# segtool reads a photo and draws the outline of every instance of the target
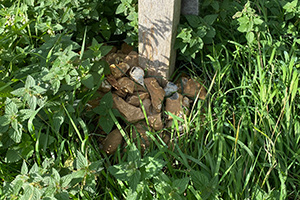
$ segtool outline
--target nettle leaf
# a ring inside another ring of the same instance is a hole
[[[196,28],[200,25],[201,25],[202,22],[201,17],[193,15],[186,15],[185,18],[186,18],[188,22],[191,27]]]
[[[65,118],[64,112],[61,108],[58,112],[54,113],[53,118],[53,127],[56,132],[59,132],[60,128],[63,123]]]
[[[179,194],[182,194],[186,189],[190,180],[190,178],[189,177],[185,177],[187,178],[177,179],[176,180],[172,182],[172,186],[176,188]]]
[[[109,115],[105,116],[101,116],[99,120],[99,124],[105,132],[106,133],[110,133],[114,125],[114,122]]]
[[[23,121],[27,120],[28,119],[32,116],[35,115],[35,111],[31,109],[23,109],[19,111],[20,116],[20,120]]]
[[[24,159],[23,162],[21,169],[21,174],[24,175],[28,173],[28,167]]]
[[[4,127],[10,124],[10,119],[9,115],[3,115],[5,116],[0,116],[0,126]]]
[[[94,87],[94,79],[92,75],[90,74],[85,75],[82,79],[82,84],[88,88],[91,89]]]
[[[204,18],[204,20],[207,24],[212,25],[217,18],[218,16],[218,14],[213,14],[211,15],[206,15]]]
[[[18,111],[16,104],[9,98],[7,98],[5,102],[5,113],[9,115],[15,115]]]
[[[11,92],[11,94],[12,94],[19,97],[24,95],[26,93],[25,90],[26,92],[25,87],[20,87],[22,88],[19,88]]]
[[[5,159],[4,159],[6,163],[13,163],[19,161],[21,158],[18,151],[14,149],[9,149],[6,153]]]
[[[77,169],[79,169],[83,168],[88,167],[88,162],[87,158],[85,158],[81,152],[77,151],[76,166]]]
[[[32,76],[28,75],[26,80],[25,83],[25,88],[27,88],[27,89],[31,87],[34,87],[36,83],[35,82],[34,78]]]
[[[133,171],[134,170],[130,169],[128,171],[128,163],[122,163],[117,165],[111,166],[109,167],[108,170],[116,179],[123,181],[127,181],[129,177],[129,173]]]
[[[35,110],[37,106],[37,97],[35,96],[30,96],[29,100],[28,98],[28,102],[29,108],[31,108],[33,110]]]
[[[129,177],[128,184],[133,191],[135,191],[136,190],[139,183],[140,183],[141,177],[141,172],[139,170],[135,170],[135,174],[134,172],[133,175]]]
[[[22,135],[22,126],[16,119],[12,121],[11,124],[11,125],[13,129],[9,129],[9,132],[8,133],[10,137],[15,143],[19,143],[21,141]]]
[[[147,157],[143,159],[142,162],[149,163],[144,166],[145,168],[145,178],[148,179],[152,178],[155,175],[164,167],[165,163],[166,162],[162,160],[157,158],[151,157]]]
[[[112,94],[113,93],[109,92],[103,96],[99,103],[99,107],[98,105],[95,109],[92,110],[96,113],[102,116],[107,115],[108,115],[108,110],[111,109],[112,109],[113,105],[113,101]]]

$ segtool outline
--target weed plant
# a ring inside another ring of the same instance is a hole
[[[196,100],[191,109],[191,114],[183,119],[174,117],[172,128],[154,132],[148,131],[147,135],[151,140],[150,147],[143,151],[128,136],[134,126],[121,124],[120,115],[113,110],[109,94],[102,98],[97,108],[91,109],[89,104],[97,98],[97,90],[108,72],[108,65],[101,59],[112,49],[108,44],[115,44],[124,39],[136,43],[137,18],[136,1],[128,0],[48,1],[38,0],[14,1],[6,0],[1,2],[0,20],[0,178],[3,183],[0,187],[0,199],[191,199],[300,199],[300,131],[299,46],[300,8],[298,0],[280,1],[238,1],[230,0],[218,1],[204,0],[201,4],[201,16],[183,16],[178,31],[177,41],[179,70],[203,81],[208,92],[205,100]],[[108,156],[99,149],[98,138],[104,137],[99,128],[108,131],[115,127],[119,129],[127,143],[126,147],[121,146],[114,155]],[[160,136],[165,132],[171,133],[171,144],[167,145]],[[103,121],[97,120],[100,114]],[[184,129],[179,129],[180,123]]]

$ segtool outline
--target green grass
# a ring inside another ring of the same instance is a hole
[[[252,9],[244,10],[241,14],[259,22],[251,27],[248,22],[231,18],[235,13],[243,10],[246,1],[204,1],[201,8],[201,17],[218,14],[217,19],[208,26],[215,29],[216,35],[212,38],[202,38],[204,47],[195,51],[195,59],[177,60],[180,67],[174,77],[184,73],[203,81],[208,93],[205,100],[197,100],[191,107],[191,114],[183,119],[174,118],[173,127],[156,132],[148,131],[147,135],[151,140],[150,145],[144,152],[129,136],[134,125],[123,123],[106,99],[101,102],[102,108],[101,116],[109,119],[111,124],[99,124],[97,111],[87,110],[87,103],[97,97],[97,90],[107,71],[107,65],[100,60],[111,48],[101,43],[108,43],[119,37],[117,27],[113,26],[115,16],[127,23],[126,17],[114,14],[121,1],[66,1],[53,7],[41,0],[39,4],[29,1],[4,1],[0,14],[3,19],[9,19],[10,24],[0,20],[0,178],[3,183],[0,187],[0,199],[37,199],[48,196],[54,199],[252,199],[300,199],[300,95],[299,80],[300,64],[299,15],[300,7],[298,1],[263,1],[257,0],[250,3]],[[100,149],[98,141],[106,136],[98,126],[114,127],[119,129],[128,145],[119,147],[116,153],[109,156]],[[171,135],[171,144],[166,144],[160,136],[165,134]],[[92,8],[104,8],[105,12],[97,12]],[[58,16],[63,11],[65,12],[63,20]],[[99,25],[95,29],[91,29],[93,23]],[[183,125],[183,130],[179,131],[178,125]],[[127,9],[133,9],[134,5],[128,5]],[[181,54],[180,59],[187,55]],[[253,32],[254,39],[250,37]]]

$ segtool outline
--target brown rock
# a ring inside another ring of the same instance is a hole
[[[205,88],[202,85],[196,81],[192,79],[189,79],[184,85],[183,92],[185,95],[191,98],[195,98],[198,94],[200,90],[199,98],[203,100],[205,99],[206,93],[207,93]]]
[[[166,99],[166,105],[165,110],[179,117],[182,117],[184,112],[183,113],[182,102],[183,97],[182,95],[178,93],[174,93],[172,96]],[[172,119],[174,118],[170,115],[168,115],[168,120]]]
[[[147,91],[144,87],[139,84],[137,84],[136,82],[134,91],[137,92],[147,92]]]
[[[128,97],[127,99],[127,103],[128,103],[134,106],[139,106],[140,104],[140,98],[143,102],[144,99],[149,98],[149,93],[145,92],[139,92],[141,93],[136,93],[133,95]]]
[[[146,99],[142,101],[144,108],[146,112],[147,116],[152,115],[152,110],[151,112],[152,109],[151,108],[152,104],[151,106],[151,100],[150,99]]]
[[[123,78],[118,79],[118,83],[120,86],[122,91],[126,92],[127,93],[133,94],[135,85],[135,83],[127,77],[121,77]]]
[[[134,48],[126,43],[123,43],[121,46],[121,52],[125,54],[129,54],[133,49]]]
[[[105,59],[106,59],[106,60],[110,65],[113,64],[118,64],[122,62],[123,62],[124,58],[128,55],[121,53],[111,53],[107,55]]]
[[[155,111],[159,113],[161,111],[163,99],[164,99],[165,93],[164,89],[160,86],[155,78],[151,77],[152,78],[148,78],[144,79],[144,82],[149,92],[151,97],[151,101],[152,105],[155,110]]]
[[[110,66],[111,74],[117,79],[123,76],[130,68],[130,66],[126,63],[122,63],[124,62],[117,64],[111,64]]]
[[[124,59],[125,64],[126,63],[132,67],[139,66],[139,58],[137,53],[133,51],[131,53],[127,55]]]
[[[122,91],[121,86],[115,78],[114,76],[110,75],[109,75],[106,77],[108,82],[110,83],[112,87],[114,87],[117,91],[114,92],[118,94],[118,96],[125,97],[126,95],[125,91],[124,93],[123,90]]]
[[[100,91],[106,93],[110,91],[112,87],[107,80],[103,80],[105,81],[102,81],[100,86],[99,89]]]
[[[114,107],[118,109],[121,114],[125,117],[128,122],[136,122],[140,120],[144,119],[144,115],[141,109],[137,107],[133,106],[126,102],[120,97],[116,95],[113,94]]]
[[[157,114],[148,116],[148,120],[149,124],[154,130],[158,131],[163,129],[163,124],[161,116],[161,113],[159,113]]]
[[[106,153],[110,155],[116,152],[116,151],[118,147],[122,142],[123,137],[118,129],[116,129],[109,133],[106,138],[102,141],[103,149]]]

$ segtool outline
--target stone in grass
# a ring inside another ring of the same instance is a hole
[[[150,94],[151,100],[152,105],[156,112],[159,113],[161,112],[162,107],[162,103],[164,99],[165,95],[165,92],[163,88],[162,88],[154,77],[150,77],[152,78],[146,78],[144,81],[147,88]]]
[[[132,79],[139,84],[143,86],[144,86],[144,70],[142,68],[138,67],[132,67],[129,73]]]
[[[175,84],[171,82],[168,82],[165,87],[164,89],[167,97],[168,96],[169,96],[175,93],[176,91],[177,93],[178,88],[179,87]]]
[[[151,105],[152,107],[151,102],[151,100],[147,98],[148,99],[145,99],[142,101],[143,105],[144,108],[147,116],[152,115],[152,111],[150,110],[152,110]]]
[[[183,111],[182,104],[183,96],[180,94],[176,92],[170,97],[166,99],[166,105],[165,110],[181,118],[182,118],[184,113]],[[170,120],[174,118],[170,115],[168,115],[168,120]]]
[[[115,153],[118,147],[122,142],[123,137],[118,129],[115,129],[106,136],[106,137],[102,142],[103,150],[109,155]]]
[[[127,63],[121,62],[123,63],[115,64],[111,64],[110,66],[111,74],[117,79],[123,76],[130,68],[130,67]]]
[[[183,94],[191,98],[196,98],[196,97],[200,91],[199,98],[199,99],[204,100],[206,96],[207,93],[205,88],[199,83],[196,81],[192,79],[190,79],[185,82],[184,81]]]
[[[122,90],[127,93],[133,94],[135,86],[135,85],[134,81],[131,80],[127,77],[123,77],[119,79],[118,78],[118,82],[121,88],[121,90]]]
[[[112,53],[108,54],[105,58],[105,59],[110,65],[113,64],[117,64],[123,62],[124,60],[127,55],[122,53]]]
[[[118,109],[120,113],[124,116],[127,121],[133,123],[138,121],[144,119],[145,116],[144,115],[141,109],[142,108],[140,108],[133,106],[126,102],[120,97],[114,94],[113,93],[113,97],[114,107]]]
[[[159,113],[152,115],[148,116],[148,121],[150,126],[156,131],[162,130],[163,128],[163,124],[162,120],[161,113]]]
[[[110,91],[111,91],[112,86],[111,86],[107,80],[103,80],[105,81],[102,81],[100,86],[99,89],[100,91],[106,93]]]
[[[139,60],[138,53],[134,51],[130,52],[124,59],[125,64],[126,63],[132,67],[139,66]]]
[[[140,104],[140,98],[143,102],[144,99],[149,98],[149,93],[145,92],[138,92],[140,93],[136,93],[131,96],[128,97],[126,101],[128,103],[134,106],[139,106]]]

